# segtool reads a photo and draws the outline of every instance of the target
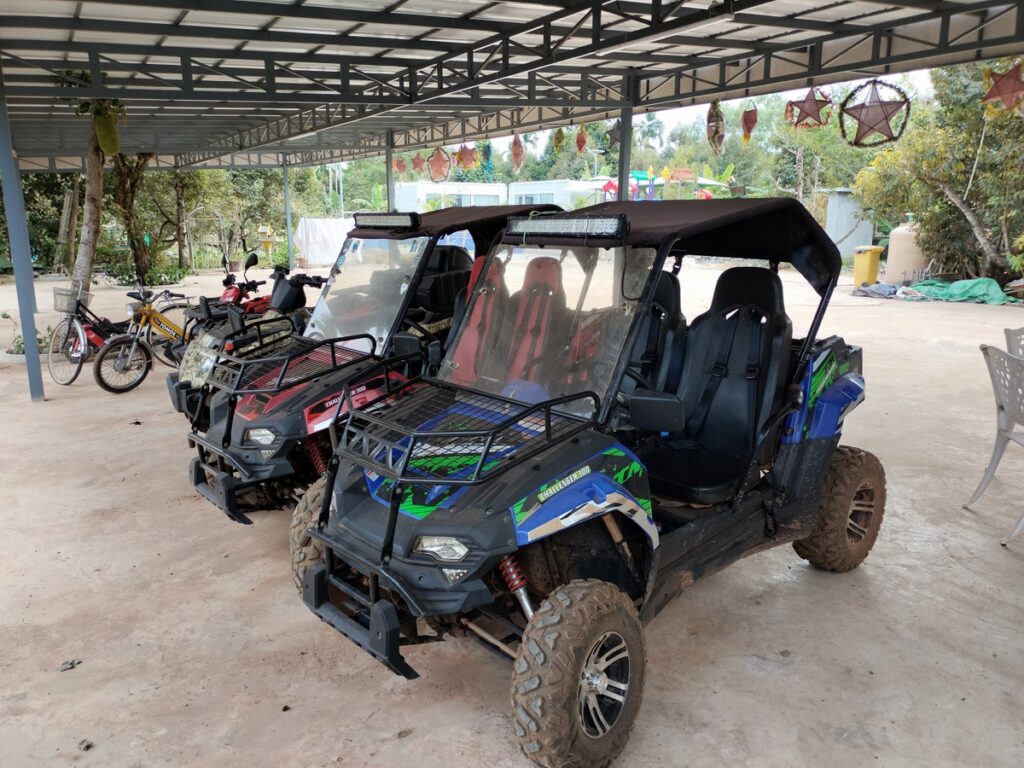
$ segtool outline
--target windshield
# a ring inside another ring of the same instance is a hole
[[[574,247],[501,246],[492,253],[475,285],[466,316],[438,374],[442,380],[530,403],[591,390],[603,399],[607,396],[639,299],[656,258],[655,249]],[[567,410],[589,414],[593,406],[588,400],[567,405]]]
[[[369,333],[376,341],[376,349],[379,354],[385,347],[391,330],[400,311],[422,255],[430,241],[426,236],[401,240],[383,239],[347,239],[333,269],[327,285],[312,313],[305,335],[317,340]],[[371,347],[369,340],[355,340],[344,345],[353,349],[369,352]]]

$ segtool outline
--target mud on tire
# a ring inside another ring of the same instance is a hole
[[[596,580],[578,580],[554,589],[528,623],[513,668],[511,696],[515,731],[524,754],[535,763],[546,768],[604,768],[619,754],[626,742],[641,701],[644,680],[645,658],[642,629],[635,607],[629,597],[612,584]],[[592,685],[620,696],[621,703],[596,693]],[[604,662],[616,659],[604,667],[604,678],[592,674]],[[602,708],[595,722],[594,706]],[[624,658],[618,646],[624,645],[627,653]]]
[[[883,519],[886,497],[885,474],[880,461],[871,453],[853,447],[839,446],[833,455],[823,482],[816,529],[810,536],[793,544],[796,553],[816,567],[835,572],[845,572],[857,567],[867,556],[876,540]]]
[[[319,516],[323,497],[326,490],[326,476],[321,476],[308,489],[294,508],[290,525],[289,538],[290,559],[294,584],[301,594],[304,576],[308,568],[322,559],[323,553],[321,545],[309,535],[308,530],[316,521]]]

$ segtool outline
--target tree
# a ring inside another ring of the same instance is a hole
[[[103,168],[106,155],[117,155],[120,149],[117,125],[125,120],[126,112],[119,99],[70,99],[78,115],[89,115],[90,121],[88,143],[84,159],[85,181],[85,200],[83,208],[82,229],[72,277],[81,286],[89,286],[99,237],[100,217],[103,189]],[[91,82],[90,72],[69,70],[57,73],[57,83],[65,87],[88,87]]]
[[[135,213],[135,201],[148,163],[154,157],[154,153],[140,153],[131,158],[119,152],[113,156],[115,174],[114,200],[126,234],[134,263],[137,277],[144,280],[152,265],[152,259],[149,238]]]
[[[1024,190],[1019,181],[1024,171],[1024,123],[1017,113],[988,110],[983,105],[985,67],[992,66],[1001,71],[1014,62],[1007,61],[965,64],[932,71],[935,105],[918,105],[914,122],[898,143],[878,153],[871,165],[857,175],[855,191],[862,204],[895,221],[903,212],[915,213],[920,225],[918,243],[946,269],[980,276],[1021,268],[1021,255],[1017,241],[1024,231]]]

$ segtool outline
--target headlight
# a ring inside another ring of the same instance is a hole
[[[204,350],[200,352],[201,356],[200,361],[197,366],[198,376],[204,378],[209,374],[213,367],[216,357],[217,356],[213,353]]]
[[[244,436],[246,442],[254,443],[258,445],[267,446],[273,443],[276,438],[276,434],[272,430],[265,428],[247,429]]]
[[[469,551],[463,543],[453,537],[443,536],[421,536],[416,541],[413,552],[420,553],[426,553],[443,562],[459,562],[465,558]]]
[[[138,310],[141,308],[142,304],[141,302],[132,302],[126,304],[125,307],[126,315],[131,318],[133,318]]]

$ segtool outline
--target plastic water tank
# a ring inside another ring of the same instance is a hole
[[[921,280],[929,262],[917,243],[918,225],[912,221],[908,221],[893,229],[890,234],[888,257],[885,274],[885,282],[895,284],[901,284],[905,282],[913,282]]]

